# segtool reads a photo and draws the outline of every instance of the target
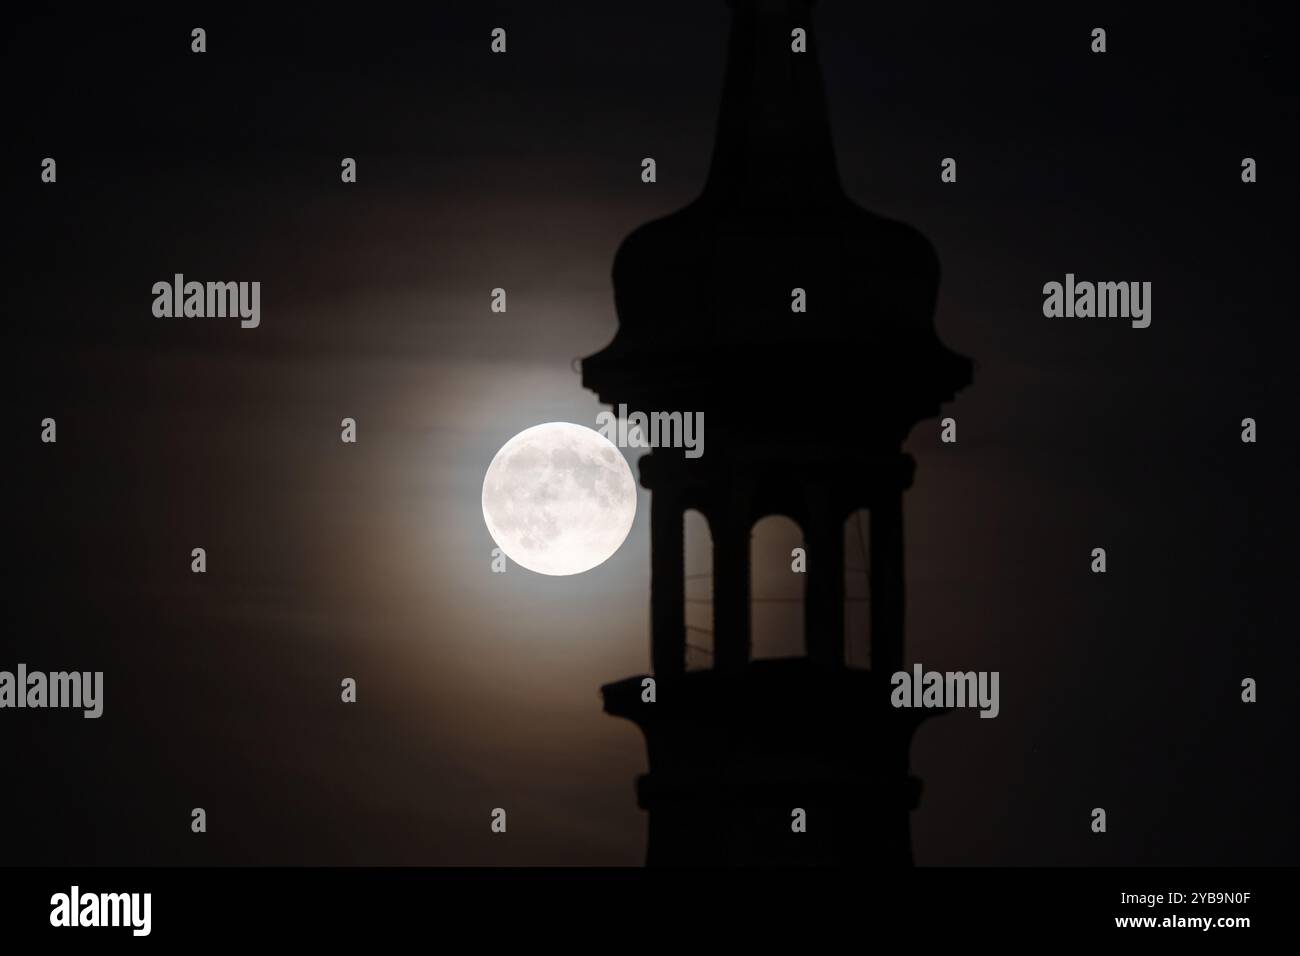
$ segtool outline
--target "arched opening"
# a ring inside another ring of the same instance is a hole
[[[859,509],[848,516],[844,525],[843,536],[845,562],[844,617],[845,666],[869,670],[871,664],[870,645],[871,638],[870,615],[870,512],[866,509]]]
[[[687,670],[710,669],[713,665],[713,577],[712,573],[713,551],[712,537],[707,519],[699,510],[686,510],[684,518],[684,584],[686,644],[685,665]]]
[[[804,608],[806,576],[806,553],[802,530],[792,519],[779,515],[771,515],[757,522],[752,529],[750,540],[750,585],[751,655],[752,659],[805,656],[805,631]]]

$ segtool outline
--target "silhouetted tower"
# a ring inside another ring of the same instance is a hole
[[[657,700],[644,703],[641,675],[603,687],[605,710],[638,723],[647,738],[649,772],[638,780],[639,804],[650,813],[647,863],[911,863],[909,815],[921,787],[908,773],[910,739],[923,713],[889,706],[889,675],[903,667],[904,611],[902,493],[911,483],[914,462],[900,450],[908,431],[971,381],[971,362],[942,345],[932,325],[940,266],[931,244],[913,228],[869,213],[851,202],[840,187],[807,0],[733,0],[733,26],[712,164],[703,194],[686,208],[634,230],[617,252],[613,272],[619,330],[609,346],[583,361],[583,381],[602,401],[637,411],[705,412],[704,456],[687,460],[680,449],[657,449],[640,460],[641,483],[652,491],[651,653]],[[752,525],[768,514],[785,514],[801,525],[807,550],[805,658],[750,661],[749,547]],[[707,518],[713,541],[714,658],[711,670],[685,670],[684,512],[694,507]],[[870,511],[870,670],[846,667],[844,637],[844,522],[859,507]],[[794,28],[808,30],[808,52],[792,52]],[[807,833],[792,833],[793,809],[807,811]],[[795,287],[807,291],[806,314],[790,309]]]

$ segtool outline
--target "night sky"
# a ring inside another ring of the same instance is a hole
[[[730,15],[724,2],[468,4],[326,13],[67,14],[12,23],[5,38],[4,576],[0,669],[104,670],[106,714],[95,722],[68,711],[0,711],[0,863],[641,864],[646,839],[632,784],[646,766],[641,733],[601,711],[600,685],[648,669],[649,492],[624,547],[606,564],[572,579],[493,573],[479,498],[486,464],[512,434],[546,420],[595,424],[600,407],[573,362],[607,344],[616,327],[609,268],[625,235],[699,195],[711,155]],[[912,830],[918,864],[1271,864],[1297,859],[1295,576],[1298,572],[1294,130],[1300,125],[1288,33],[1250,4],[1136,14],[1123,4],[1072,3],[1016,10],[821,1],[814,19],[842,182],[854,201],[925,232],[944,268],[935,325],[947,346],[976,360],[974,384],[943,410],[958,419],[959,443],[945,446],[932,419],[909,436],[918,476],[905,501],[908,663],[1001,672],[1001,716],[981,721],[971,710],[927,722],[912,745],[912,769],[926,784]],[[260,280],[262,323],[153,317],[151,286],[179,272],[195,280]],[[1153,323],[1043,317],[1042,285],[1065,277],[1153,283]],[[509,810],[508,835],[489,832],[491,808]],[[341,678],[357,678],[358,704],[339,703]],[[488,52],[494,26],[508,29],[508,54]],[[343,416],[358,420],[358,444],[338,441]],[[190,833],[190,808],[207,809],[208,834]],[[940,183],[940,159],[958,159],[958,183]],[[1259,703],[1240,702],[1241,678],[1259,681]],[[190,573],[191,548],[207,548],[208,573]],[[1108,53],[1088,52],[1094,26],[1107,28]],[[58,419],[58,444],[39,442],[44,417]],[[339,182],[343,156],[358,161],[357,184]],[[1245,416],[1259,421],[1258,444],[1239,441]],[[189,52],[194,26],[207,29],[208,53]],[[509,290],[507,314],[488,310],[496,286]],[[44,156],[58,160],[57,184],[39,181]],[[1096,546],[1107,548],[1108,574],[1088,570]],[[657,159],[658,183],[640,181],[643,156]],[[1096,806],[1109,813],[1104,837],[1087,825]],[[1245,156],[1258,160],[1259,182],[1240,182]]]

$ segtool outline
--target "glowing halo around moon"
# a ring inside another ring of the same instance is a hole
[[[616,446],[595,430],[569,422],[549,422],[528,428],[507,441],[489,464],[482,487],[482,510],[489,533],[508,558],[524,568],[546,575],[559,576],[578,574],[600,565],[616,552],[630,531],[636,511],[636,486],[630,467]]]

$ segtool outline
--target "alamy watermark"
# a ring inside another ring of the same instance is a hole
[[[1043,313],[1045,317],[1115,317],[1131,319],[1132,328],[1148,328],[1151,323],[1151,305],[1152,285],[1151,281],[1107,282],[1076,281],[1073,273],[1067,273],[1064,284],[1051,280],[1043,286]]]
[[[78,885],[72,885],[68,893],[57,893],[51,896],[50,925],[57,928],[70,927],[130,927],[134,936],[148,936],[151,931],[151,893],[82,893]]]
[[[952,672],[924,671],[921,663],[916,663],[911,671],[896,671],[891,678],[891,704],[896,708],[980,708],[980,718],[996,718],[999,713],[999,672],[980,671]]]
[[[626,404],[620,404],[617,411],[602,411],[596,417],[598,433],[617,446],[628,448],[646,448],[679,447],[685,449],[685,458],[699,459],[704,453],[704,412],[635,412],[629,413]]]
[[[154,296],[153,313],[155,317],[197,317],[201,318],[222,317],[240,317],[242,328],[251,329],[260,325],[260,281],[212,282],[185,281],[184,275],[177,273],[169,284],[166,280],[155,282],[151,290]]]
[[[83,709],[83,718],[92,719],[100,717],[103,712],[103,672],[52,672],[28,671],[25,664],[19,662],[15,672],[0,671],[0,709],[9,708],[25,709],[58,708]]]

